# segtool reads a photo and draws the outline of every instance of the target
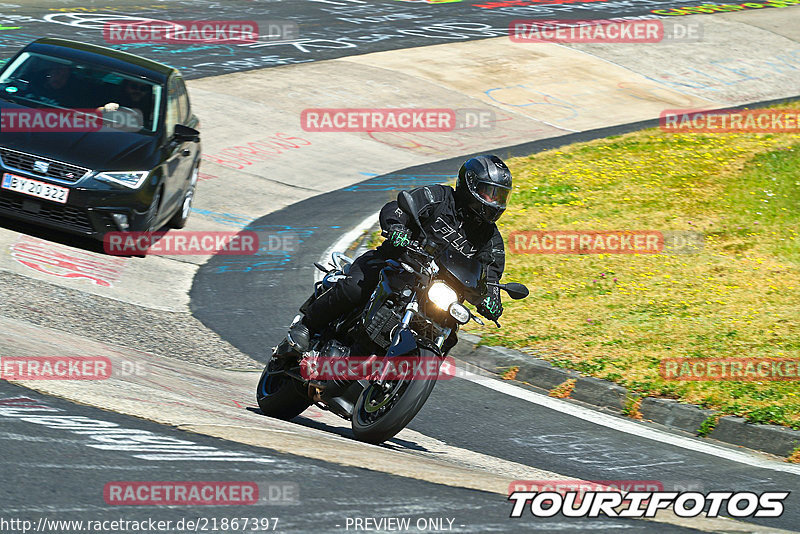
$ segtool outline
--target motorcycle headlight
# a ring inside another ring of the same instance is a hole
[[[125,171],[123,172],[102,172],[95,174],[94,178],[104,181],[116,183],[132,189],[136,189],[140,187],[149,175],[149,171]]]
[[[458,298],[456,292],[443,282],[434,282],[430,287],[428,291],[428,299],[439,308],[444,311],[448,311],[452,303],[458,302]]]
[[[470,317],[470,313],[468,309],[464,306],[457,302],[455,302],[450,305],[449,310],[450,315],[460,324],[465,324],[469,321]]]

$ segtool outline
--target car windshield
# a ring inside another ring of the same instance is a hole
[[[0,97],[7,100],[24,101],[25,105],[36,107],[50,107],[86,110],[96,110],[101,113],[106,121],[116,123],[121,121],[131,130],[153,133],[157,130],[162,91],[161,86],[143,79],[112,71],[87,63],[78,63],[70,60],[25,51],[0,74]]]

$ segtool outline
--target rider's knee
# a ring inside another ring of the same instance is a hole
[[[363,292],[357,280],[350,277],[347,277],[342,280],[336,285],[335,289],[339,297],[346,300],[354,305],[361,303],[363,299]]]

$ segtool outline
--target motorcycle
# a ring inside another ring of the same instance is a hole
[[[428,239],[418,218],[414,198],[406,192],[401,192],[398,201],[400,209],[409,214],[420,231],[421,242],[412,241],[398,260],[388,259],[380,272],[379,281],[366,305],[339,318],[313,339],[310,350],[299,356],[285,339],[274,349],[257,385],[257,402],[263,414],[286,420],[296,417],[313,403],[351,422],[353,434],[358,440],[376,444],[386,441],[402,430],[416,415],[425,403],[435,384],[440,367],[445,357],[445,341],[470,319],[482,325],[483,321],[462,304],[466,300],[475,300],[486,284],[484,269],[479,261],[449,249],[440,250]],[[376,371],[359,376],[315,376],[307,371],[323,362],[343,363],[359,353],[384,364],[403,361],[410,364],[363,366]],[[332,269],[314,263],[326,276],[315,284],[315,298],[345,276],[353,260],[334,252]],[[522,283],[494,284],[514,299],[526,298],[528,290]],[[429,366],[433,360],[433,372],[419,376],[410,370]]]

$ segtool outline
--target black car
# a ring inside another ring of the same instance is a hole
[[[32,42],[6,63],[0,75],[0,215],[100,239],[109,231],[156,231],[166,224],[178,229],[184,226],[191,210],[201,153],[197,118],[192,112],[185,84],[178,70],[138,56],[98,46],[61,39],[45,38]]]

